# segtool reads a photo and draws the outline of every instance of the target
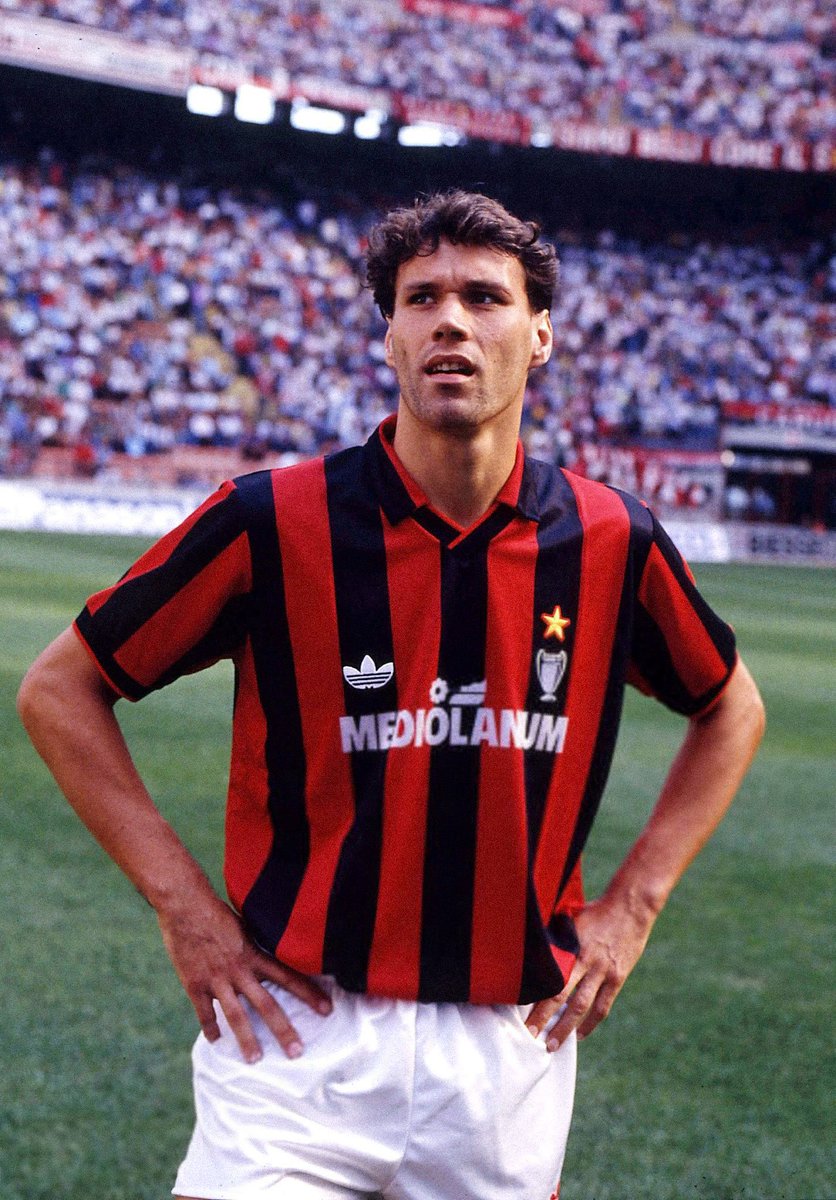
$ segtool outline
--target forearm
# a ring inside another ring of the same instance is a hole
[[[216,894],[199,865],[157,809],[137,772],[113,710],[115,698],[71,629],[66,631],[39,657],[22,683],[18,699],[19,714],[34,744],[69,801],[96,839],[155,909],[165,946],[180,980],[193,1005],[206,1037],[214,1041],[221,1035],[215,1004],[220,1004],[247,1061],[255,1061],[262,1053],[242,997],[258,1011],[289,1056],[302,1052],[300,1038],[281,1007],[260,984],[268,979],[291,991],[322,1014],[329,1012],[331,1003],[318,985],[263,953],[251,941],[239,917]]]
[[[644,912],[653,920],[690,863],[713,834],[729,807],[751,763],[764,731],[764,710],[756,687],[745,665],[740,661],[729,683],[716,705],[706,714],[691,721],[682,745],[672,764],[653,811],[645,827],[611,881],[606,896],[619,899],[637,914]]]
[[[112,708],[114,699],[73,632],[68,630],[42,654],[25,678],[18,697],[19,713],[32,741],[75,811],[97,840],[145,898],[158,910],[211,890],[204,873],[155,806],[136,769]]]
[[[586,905],[576,918],[581,951],[564,990],[557,996],[537,1004],[528,1021],[537,1034],[563,1003],[566,1007],[549,1038],[548,1047],[555,1050],[572,1030],[586,1037],[609,1012],[613,1002],[641,955],[660,910],[686,868],[717,827],[735,795],[763,734],[764,714],[758,691],[744,665],[739,663],[723,695],[708,713],[691,721],[688,732],[668,774],[652,815],[602,896]]]

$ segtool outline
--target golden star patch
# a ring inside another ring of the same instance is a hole
[[[544,633],[544,638],[555,637],[561,642],[565,640],[565,630],[571,623],[570,619],[562,616],[561,607],[557,604],[552,613],[545,613],[541,614],[541,618],[544,622],[546,626]]]

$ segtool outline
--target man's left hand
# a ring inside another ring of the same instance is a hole
[[[574,1029],[580,1038],[588,1036],[609,1013],[616,997],[644,950],[656,916],[649,907],[627,904],[623,898],[616,900],[605,896],[586,905],[575,918],[580,947],[580,952],[565,987],[558,995],[538,1002],[527,1019],[527,1026],[536,1038],[560,1010],[564,1009],[557,1022],[548,1034],[547,1049],[556,1051]]]

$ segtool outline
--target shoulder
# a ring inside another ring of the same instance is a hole
[[[303,500],[306,493],[311,494],[315,491],[322,476],[324,459],[314,458],[291,465],[254,471],[237,476],[228,483],[238,503],[249,520],[256,520],[260,517],[274,512],[276,504],[281,502],[284,497],[297,497]]]
[[[284,518],[288,520],[318,511],[324,505],[333,504],[336,496],[345,499],[362,489],[367,480],[364,447],[351,447],[326,456],[307,460],[291,465],[248,473],[236,477],[227,484],[235,498],[244,525],[251,529]]]
[[[626,519],[629,523],[631,533],[643,533],[652,538],[655,519],[647,504],[634,495],[619,488],[574,473],[564,469],[563,473],[579,502],[585,504],[588,508],[604,517],[609,515],[611,519]]]
[[[584,528],[619,527],[632,539],[651,541],[654,535],[655,518],[645,504],[632,494],[549,463],[534,459],[526,459],[526,472],[537,497],[537,505],[542,516],[563,512],[568,508],[576,512]]]

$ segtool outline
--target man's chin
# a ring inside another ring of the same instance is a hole
[[[481,406],[472,393],[468,394],[464,386],[452,387],[440,389],[437,393],[426,398],[422,406],[426,415],[432,422],[452,427],[472,427],[480,422]]]
[[[436,408],[428,415],[430,424],[437,430],[453,435],[465,436],[478,429],[484,418],[469,404],[463,403],[459,405],[452,403],[447,403]]]
[[[488,421],[492,415],[482,397],[469,388],[454,386],[436,389],[410,398],[402,398],[402,402],[416,421],[426,429],[460,437],[469,437]]]

